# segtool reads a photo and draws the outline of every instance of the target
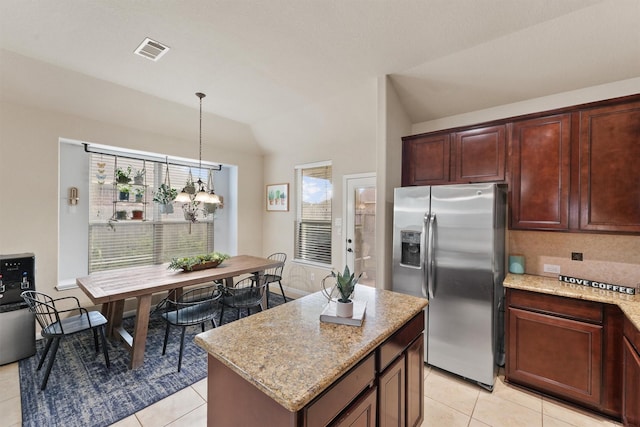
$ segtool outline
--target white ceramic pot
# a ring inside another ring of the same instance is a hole
[[[353,302],[351,301],[347,303],[337,301],[336,312],[336,316],[341,317],[353,317]]]

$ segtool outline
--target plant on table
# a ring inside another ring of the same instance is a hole
[[[351,273],[348,266],[345,266],[344,272],[341,274],[340,272],[336,273],[332,271],[331,275],[336,279],[336,287],[341,297],[337,300],[342,303],[351,303],[351,297],[354,291],[356,285],[360,278],[362,273],[356,278],[355,273]]]
[[[179,270],[192,271],[196,267],[200,265],[206,265],[208,262],[213,267],[217,266],[225,260],[231,257],[227,254],[216,252],[213,252],[205,254],[188,257],[173,258],[169,264],[168,268],[174,270]]]

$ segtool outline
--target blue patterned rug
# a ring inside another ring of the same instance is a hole
[[[177,371],[180,336],[180,328],[171,327],[166,356],[162,356],[162,347],[166,322],[156,313],[151,316],[143,366],[134,370],[128,370],[129,354],[117,339],[108,340],[111,367],[107,370],[102,352],[96,354],[91,333],[82,333],[62,339],[46,390],[41,391],[40,386],[46,366],[36,372],[37,365],[45,344],[44,340],[38,340],[36,355],[19,361],[22,416],[23,426],[62,426],[66,427],[107,426],[132,414],[206,377],[207,371],[207,353],[193,342],[195,335],[201,331],[200,326],[187,328],[181,373]],[[224,315],[224,324],[234,321],[237,315],[237,310],[226,309]],[[281,295],[270,293],[270,307],[281,304],[283,300]],[[124,319],[125,329],[132,333],[134,318]]]

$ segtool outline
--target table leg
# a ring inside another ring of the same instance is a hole
[[[108,321],[107,325],[106,336],[110,337],[114,337],[114,331],[121,327],[123,315],[124,304],[124,300],[118,300],[120,301],[115,301],[104,303],[101,310],[102,314],[106,317]]]
[[[137,307],[135,326],[131,354],[130,369],[134,369],[142,365],[144,361],[144,354],[149,320],[152,295],[150,294],[137,297],[138,302]]]

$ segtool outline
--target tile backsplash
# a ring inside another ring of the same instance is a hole
[[[551,277],[558,277],[557,273],[544,272],[544,264],[560,265],[560,274],[591,280],[640,288],[640,236],[529,231],[518,231],[510,230],[508,234],[508,241],[507,254],[521,254],[525,256],[525,273]],[[572,261],[571,256],[572,252],[579,252],[583,254],[583,261]]]

